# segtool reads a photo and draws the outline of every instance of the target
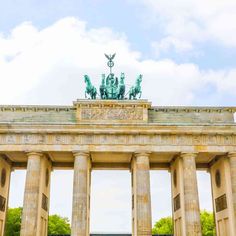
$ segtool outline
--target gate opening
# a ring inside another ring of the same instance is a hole
[[[155,223],[161,219],[161,218],[170,217],[172,216],[171,194],[171,176],[169,172],[170,171],[162,170],[153,170],[151,171],[150,172],[150,178],[151,194],[152,214],[152,226],[154,227]]]
[[[15,170],[11,172],[10,183],[9,200],[8,207],[10,208],[14,208],[23,207],[24,192],[25,186],[26,174],[26,170]]]
[[[73,184],[73,170],[53,170],[51,174],[51,178],[50,199],[50,204],[49,215],[53,215],[56,214],[62,217],[68,218],[70,222],[71,221],[72,209],[72,204]]]
[[[131,221],[132,223],[132,216],[131,214],[132,210],[131,179],[131,175],[129,171],[121,170],[92,170],[91,180],[90,219],[90,234],[110,234],[114,233],[119,234],[131,234],[132,228]]]
[[[212,218],[212,222],[214,229],[215,227],[215,225],[213,213],[212,196],[212,192],[211,179],[210,174],[206,171],[202,170],[198,170],[197,173],[198,192],[199,196],[199,202],[201,215],[201,223],[209,226],[210,225],[210,221]],[[208,222],[203,222],[202,220],[207,218],[208,220]],[[209,213],[212,215],[208,216],[208,214]],[[205,217],[204,215],[205,213]]]

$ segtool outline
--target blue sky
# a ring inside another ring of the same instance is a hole
[[[155,105],[234,105],[236,84],[234,81],[236,76],[236,25],[232,23],[236,21],[236,5],[234,0],[219,1],[205,0],[178,0],[174,2],[158,0],[131,0],[115,1],[99,0],[77,1],[26,1],[0,1],[0,62],[2,66],[1,77],[8,78],[8,86],[15,82],[15,77],[21,75],[21,82],[13,97],[3,96],[2,103],[24,103],[30,100],[25,98],[32,95],[32,103],[64,103],[68,104],[82,92],[81,82],[77,78],[88,72],[88,65],[95,84],[101,83],[97,77],[106,69],[102,52],[117,52],[116,65],[120,65],[114,69],[119,73],[124,69],[127,74],[127,80],[139,73],[144,73],[145,78],[144,91],[144,96],[153,101]],[[45,101],[38,96],[39,87],[43,88],[46,84],[55,86],[54,80],[55,76],[62,73],[64,77],[58,77],[58,83],[52,96],[45,91]],[[58,92],[63,86],[68,85],[67,78],[71,79],[71,85],[76,83],[80,88],[77,93],[73,85],[71,91],[62,98]],[[81,57],[87,57],[87,67],[80,65]],[[7,83],[5,88],[0,89],[3,93],[8,90]],[[168,96],[162,91],[168,91]],[[31,67],[32,71],[25,72]],[[11,71],[16,71],[16,75]]]
[[[126,72],[126,82],[131,85],[138,73],[144,74],[143,89],[143,97],[151,101],[155,105],[192,105],[235,106],[236,96],[236,23],[236,0],[177,0],[173,1],[153,0],[118,0],[114,1],[102,0],[51,0],[31,1],[10,0],[6,1],[0,0],[0,104],[65,104],[70,105],[78,98],[83,98],[84,91],[83,75],[88,73],[96,87],[100,82],[100,75],[108,71],[103,53],[117,53],[114,71],[118,75],[122,72]],[[98,194],[92,200],[93,214],[91,218],[92,222],[91,231],[131,231],[130,204],[129,173],[121,172],[114,174],[110,172],[94,172],[92,190]],[[52,201],[50,212],[64,215],[70,218],[71,212],[71,194],[72,172],[61,172],[55,171],[52,175]],[[151,177],[153,205],[153,220],[171,214],[169,177],[168,172],[152,172]],[[22,205],[25,172],[15,171],[12,175],[12,182],[10,196],[10,207]],[[211,209],[209,174],[200,172],[198,176],[200,190],[201,208]],[[107,193],[104,200],[104,193],[107,189],[111,189]],[[67,187],[61,191],[61,184]],[[119,174],[120,178],[114,178]],[[113,205],[118,206],[111,209]]]
[[[44,28],[58,20],[65,17],[72,16],[87,22],[87,26],[93,28],[108,27],[117,32],[124,33],[130,42],[130,49],[142,52],[142,58],[157,58],[150,43],[157,41],[168,35],[164,29],[165,25],[156,15],[159,13],[154,14],[150,12],[148,5],[139,0],[137,1],[131,1],[119,0],[115,1],[101,0],[89,0],[85,1],[77,0],[67,0],[31,1],[33,0],[17,1],[10,0],[0,2],[0,29],[3,34],[8,34],[14,27],[23,22],[28,21],[32,22],[34,26],[40,29]],[[170,50],[161,54],[158,58],[170,58],[174,60],[178,63],[183,63],[192,62],[198,64],[200,68],[207,69],[228,68],[232,68],[236,66],[236,48],[223,45],[216,40],[204,40],[201,42],[197,42],[195,52],[182,53],[180,54],[174,50]],[[178,1],[182,2],[179,7],[183,5],[185,1]],[[234,24],[233,21],[229,21],[230,24]],[[203,5],[201,7],[208,7]]]

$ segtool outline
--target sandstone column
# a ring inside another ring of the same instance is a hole
[[[142,236],[151,235],[152,227],[151,203],[150,188],[150,177],[149,168],[150,170],[149,161],[149,154],[144,152],[138,152],[140,153],[135,153],[134,157],[132,161],[132,198],[133,230],[133,236]]]
[[[74,172],[73,195],[72,217],[71,230],[71,236],[89,236],[89,221],[90,199],[90,183],[91,167],[90,156],[88,152],[74,152]]]
[[[195,161],[196,153],[181,153],[180,157],[177,157],[175,161],[171,164],[172,182],[172,188],[173,208],[174,224],[175,236],[200,236],[201,234],[200,212],[199,205],[198,192],[196,170],[196,165]]]
[[[234,220],[236,223],[236,152],[234,153],[230,153],[228,154],[229,158],[230,166],[231,177],[232,193],[233,200],[234,214]],[[235,231],[236,233],[236,230]]]
[[[228,153],[230,169],[231,181],[232,197],[233,212],[234,212],[233,216],[232,216],[234,224],[231,225],[234,227],[234,233],[236,233],[236,152],[230,152],[232,153]]]
[[[216,231],[218,236],[236,235],[235,220],[235,215],[234,204],[233,193],[235,190],[235,186],[233,182],[235,181],[235,158],[233,152],[227,156],[222,156],[216,157],[210,168],[212,188],[212,194],[215,217],[216,227]]]
[[[200,211],[199,204],[198,189],[197,182],[196,169],[196,165],[195,161],[196,153],[182,153],[181,155],[183,162],[183,175],[184,187],[185,209],[186,233],[190,236],[196,235],[201,235]]]
[[[10,183],[11,168],[11,164],[7,162],[7,159],[1,156],[0,159],[0,236],[2,236],[4,235],[4,231],[6,218],[6,214],[8,206],[9,189]]]
[[[23,211],[22,216],[21,231],[20,236],[47,236],[48,214],[49,206],[50,184],[51,163],[42,153],[32,152],[27,154],[28,156],[27,170],[25,187],[24,200]]]

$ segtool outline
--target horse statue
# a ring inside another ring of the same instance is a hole
[[[84,80],[86,84],[85,94],[85,98],[87,98],[87,94],[88,96],[89,94],[91,99],[96,99],[97,94],[97,90],[92,84],[88,75],[84,75]]]
[[[130,101],[132,99],[137,99],[137,95],[139,94],[139,99],[140,99],[142,94],[141,85],[143,75],[140,74],[137,78],[134,86],[131,87],[129,91],[129,97]]]
[[[117,99],[122,100],[124,99],[125,93],[125,82],[124,84],[125,74],[123,73],[121,73],[120,81],[119,86],[118,92]]]
[[[102,74],[102,84],[100,86],[100,98],[102,99],[106,99],[107,97],[107,91],[105,81],[105,74]]]

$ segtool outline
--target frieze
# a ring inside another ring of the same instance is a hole
[[[148,110],[151,106],[151,103],[146,100],[78,100],[73,104],[77,109],[77,122],[81,123],[85,122],[104,123],[111,123],[109,122],[116,123],[148,123]]]
[[[107,109],[109,108],[99,109],[87,108],[83,108],[81,111],[81,119],[84,120],[143,120],[143,109],[137,108],[126,108],[128,109],[113,108]]]
[[[79,144],[84,145],[94,144],[111,145],[147,145],[164,146],[166,145],[179,146],[183,145],[188,146],[197,146],[206,145],[210,146],[221,145],[225,146],[236,145],[236,135],[177,135],[159,134],[155,135],[135,134],[94,134],[56,134],[0,134],[0,145],[31,145],[35,144],[60,145],[75,145]]]

